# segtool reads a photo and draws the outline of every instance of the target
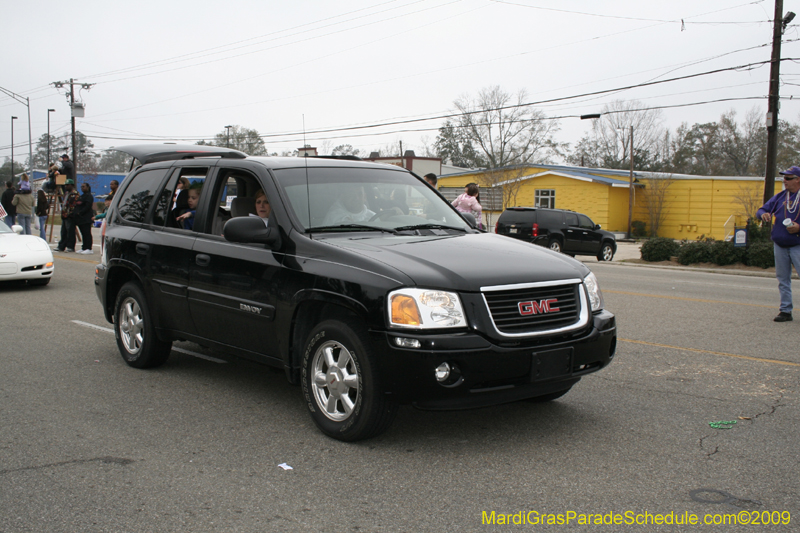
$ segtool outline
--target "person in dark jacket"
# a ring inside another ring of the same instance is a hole
[[[75,224],[81,233],[82,241],[82,250],[76,252],[80,254],[93,254],[91,226],[92,224],[94,199],[91,193],[91,185],[85,182],[81,184],[81,194],[76,203],[72,216]]]
[[[71,253],[75,251],[74,249],[76,240],[75,225],[73,214],[79,196],[74,189],[74,180],[67,179],[64,188],[64,196],[61,208],[61,216],[62,220],[61,229],[61,239],[54,251]]]
[[[42,188],[37,192],[36,216],[38,217],[40,229],[40,237],[46,241],[46,225],[49,212],[49,200],[47,195]]]
[[[6,181],[6,189],[3,193],[0,202],[6,213],[5,222],[9,227],[15,224],[16,214],[16,206],[13,205],[13,200],[15,193],[12,181]]]
[[[783,177],[785,190],[778,193],[765,203],[757,212],[757,216],[767,223],[772,223],[774,219],[771,235],[774,245],[774,254],[776,273],[779,285],[780,301],[779,314],[774,318],[775,322],[793,321],[792,312],[793,307],[791,286],[792,264],[800,274],[800,167],[794,166],[787,170],[780,172]]]
[[[75,171],[74,164],[66,153],[61,156],[61,174],[64,174],[67,180],[75,180]]]

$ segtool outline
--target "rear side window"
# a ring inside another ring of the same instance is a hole
[[[120,216],[126,220],[131,222],[144,223],[147,214],[153,202],[155,192],[159,189],[162,181],[165,176],[168,169],[153,169],[151,170],[145,170],[133,176],[125,190],[118,204],[118,211]]]
[[[574,213],[565,213],[566,222],[568,226],[578,227],[578,218],[576,214]]]
[[[579,227],[580,227],[584,229],[594,229],[594,224],[587,216],[580,214],[578,215],[579,223]]]
[[[563,221],[563,213],[556,211],[543,211],[539,210],[541,211],[537,211],[538,219],[537,221],[540,226],[549,226],[549,227],[562,225]]]

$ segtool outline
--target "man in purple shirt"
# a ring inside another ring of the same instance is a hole
[[[774,254],[780,297],[780,313],[774,318],[775,322],[793,321],[792,312],[793,308],[791,286],[792,265],[800,274],[800,225],[799,221],[800,209],[800,167],[794,166],[787,170],[780,172],[783,177],[785,190],[778,193],[769,200],[758,210],[757,214],[764,222],[771,223],[775,217],[771,235],[774,245]]]

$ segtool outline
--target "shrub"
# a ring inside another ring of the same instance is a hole
[[[631,222],[631,229],[632,237],[636,238],[640,238],[646,236],[646,223],[643,221],[636,220]]]
[[[770,242],[771,240],[770,236],[771,228],[769,224],[762,223],[758,218],[749,218],[746,225],[748,232],[748,239],[749,243],[762,242]]]
[[[713,241],[705,240],[693,242],[687,243],[680,247],[677,256],[678,262],[683,265],[687,265],[697,263],[705,263],[712,262],[712,247],[714,243]]]
[[[680,245],[671,239],[660,237],[656,237],[647,240],[641,247],[641,259],[651,262],[668,260],[672,257],[678,254]]]
[[[718,241],[711,244],[711,261],[716,264],[721,266],[734,264],[739,262],[744,263],[746,253],[746,249],[743,247],[738,248],[734,246],[733,242]]]
[[[746,258],[746,264],[750,266],[757,266],[763,268],[775,267],[774,256],[773,242],[755,242],[747,249]]]

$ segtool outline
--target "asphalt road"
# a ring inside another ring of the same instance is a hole
[[[73,254],[57,256],[55,280],[46,288],[0,287],[0,532],[435,531],[735,531],[740,530],[797,531],[800,520],[800,464],[798,398],[800,322],[775,324],[778,296],[775,280],[587,262],[599,278],[608,308],[618,315],[619,341],[616,360],[600,373],[587,377],[562,399],[543,405],[523,402],[462,412],[426,412],[403,406],[390,431],[369,441],[347,445],[320,435],[306,413],[298,388],[288,385],[282,374],[180,342],[165,366],[145,372],[124,365],[95,295],[92,280],[94,259]],[[577,515],[566,525],[513,525],[516,519],[535,520],[538,513],[602,515],[601,519],[652,520],[660,513],[682,521],[687,514],[716,519],[767,517],[791,512],[791,524],[774,526],[579,525]],[[710,422],[735,421],[730,429],[715,429]],[[500,525],[506,514],[512,525]]]

